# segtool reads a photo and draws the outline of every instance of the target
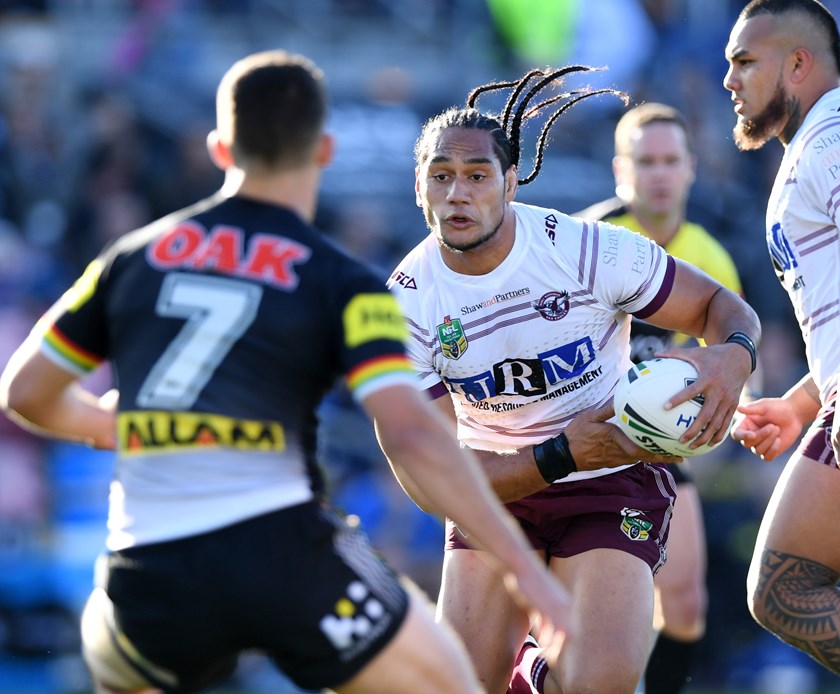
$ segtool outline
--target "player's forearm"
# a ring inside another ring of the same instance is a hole
[[[479,461],[489,482],[499,499],[504,503],[518,500],[545,488],[548,484],[541,475],[536,465],[534,454],[534,447],[529,445],[519,450],[509,454],[502,454],[489,451],[473,450]]]
[[[38,340],[31,336],[13,355],[0,378],[0,405],[10,418],[21,426],[40,435],[85,443],[99,447],[112,447],[114,438],[114,407],[101,404],[97,396],[79,386],[74,375],[58,367],[46,358],[38,349]]]
[[[819,411],[821,404],[819,391],[810,373],[806,375],[783,395],[783,399],[789,402],[803,425],[813,421]]]
[[[39,435],[82,443],[100,448],[111,447],[114,436],[114,413],[100,406],[98,397],[73,383],[65,389],[55,398],[43,399],[28,397],[18,397],[12,392],[9,400],[3,403],[7,414],[21,426]]]
[[[512,560],[517,552],[528,547],[524,538],[510,523],[507,512],[502,506],[472,452],[459,446],[437,419],[423,417],[424,421],[415,421],[415,427],[398,432],[390,431],[383,427],[379,432],[381,445],[405,489],[426,510],[450,518],[469,534],[473,543],[492,552],[504,561]]]
[[[736,332],[744,332],[757,346],[761,337],[761,328],[759,319],[754,310],[735,293],[725,288],[720,288],[712,297],[708,305],[704,324],[701,329],[700,335],[707,344],[721,344],[731,335]]]

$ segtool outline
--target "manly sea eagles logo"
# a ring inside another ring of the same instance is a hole
[[[437,331],[443,355],[448,358],[457,360],[466,351],[468,344],[462,325],[459,319],[452,319],[447,315],[444,319],[444,323],[436,326]]]
[[[550,292],[545,294],[537,301],[532,302],[532,306],[537,310],[544,319],[551,321],[556,321],[561,319],[567,315],[570,305],[569,294],[566,290],[561,292]]]

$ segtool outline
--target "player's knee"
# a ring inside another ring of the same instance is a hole
[[[688,582],[675,594],[673,598],[662,606],[664,621],[663,630],[670,635],[682,640],[693,640],[701,637],[705,631],[707,606],[707,592],[702,582]]]

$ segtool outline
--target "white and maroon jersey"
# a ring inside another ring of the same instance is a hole
[[[766,237],[775,271],[790,298],[803,335],[809,369],[823,400],[836,381],[840,363],[840,239],[837,234],[840,205],[840,89],[835,89],[822,96],[807,114],[801,126],[787,147],[769,199],[766,221]]]
[[[108,359],[119,388],[117,464],[110,496],[108,549],[113,550],[194,535],[321,496],[324,484],[316,458],[316,406],[338,376],[346,375],[351,392],[359,399],[394,383],[417,384],[403,345],[405,327],[397,303],[378,276],[347,256],[289,209],[244,198],[215,196],[117,240],[96,259],[81,278],[38,323],[43,353],[64,369],[81,376]]]
[[[444,264],[436,239],[431,234],[408,254],[388,280],[407,318],[409,333],[408,350],[422,383],[435,397],[450,392],[458,416],[458,439],[471,448],[505,452],[542,441],[560,432],[574,416],[607,403],[621,375],[629,368],[630,313],[646,318],[663,304],[673,284],[674,262],[660,246],[629,230],[601,222],[588,222],[548,209],[513,202],[516,219],[515,243],[507,258],[489,274],[475,276],[456,273]],[[571,474],[565,481],[611,473],[621,467]]]

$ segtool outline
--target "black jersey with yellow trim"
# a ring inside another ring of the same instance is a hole
[[[249,199],[216,195],[125,236],[107,248],[42,321],[45,346],[70,369],[84,372],[109,359],[120,393],[120,413],[153,413],[153,419],[133,417],[134,433],[155,431],[148,422],[164,421],[159,413],[200,413],[210,418],[182,418],[182,431],[206,428],[241,446],[252,438],[268,437],[265,447],[277,444],[271,426],[261,428],[253,422],[279,422],[284,445],[301,449],[309,460],[314,459],[317,405],[339,376],[349,374],[352,387],[363,390],[371,380],[410,369],[404,350],[405,328],[400,310],[381,277],[345,253],[289,209]]]

